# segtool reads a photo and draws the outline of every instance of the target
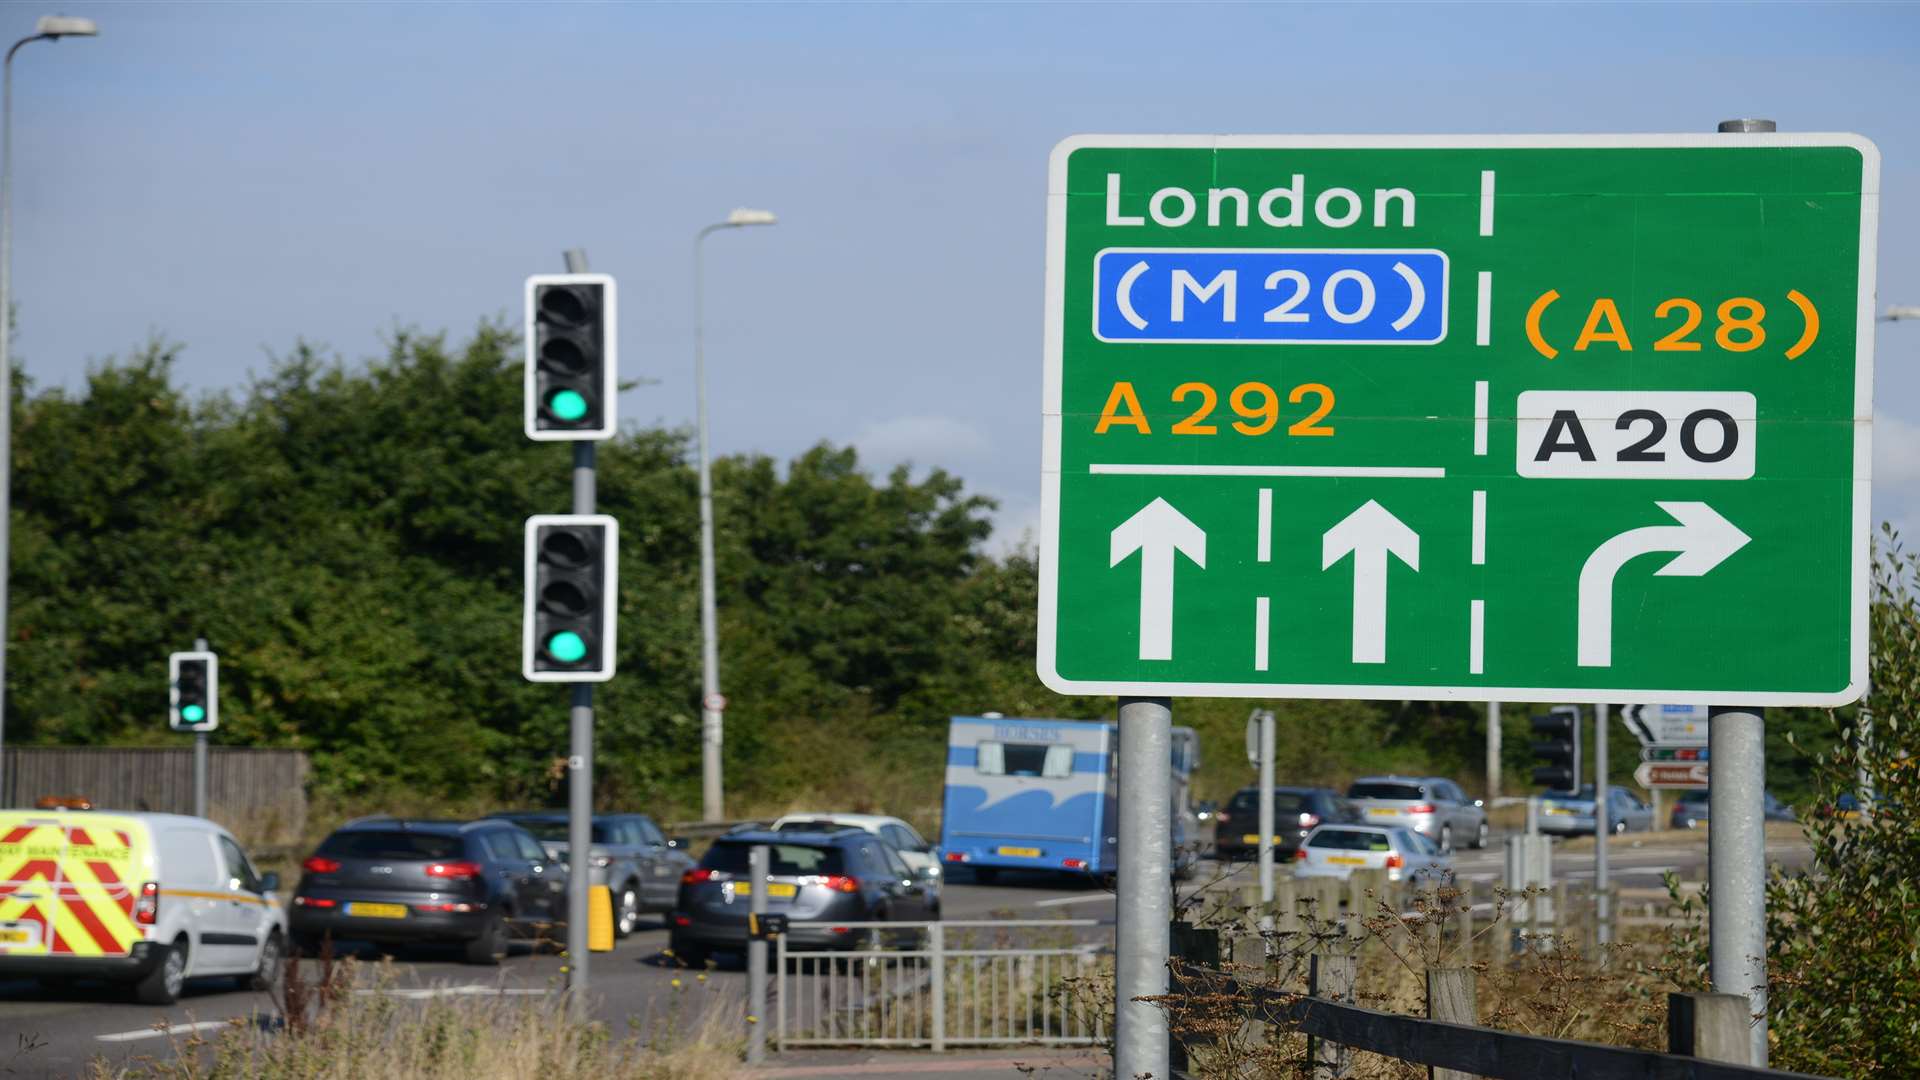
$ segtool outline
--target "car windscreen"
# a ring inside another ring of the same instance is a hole
[[[1342,829],[1323,830],[1309,839],[1308,846],[1317,849],[1349,850],[1354,851],[1391,851],[1391,839],[1384,833]]]
[[[450,859],[464,854],[461,838],[454,836],[392,830],[353,830],[333,833],[320,847],[319,853],[336,858],[406,860]]]
[[[1306,795],[1292,792],[1281,792],[1275,791],[1273,803],[1275,815],[1279,817],[1295,816],[1304,812],[1315,812]],[[1257,790],[1244,790],[1235,794],[1227,808],[1237,821],[1239,814],[1254,815],[1258,813],[1259,798]]]
[[[1421,786],[1417,784],[1385,782],[1356,782],[1350,786],[1346,797],[1354,799],[1414,800],[1423,798]]]
[[[569,823],[563,819],[537,818],[507,818],[526,830],[543,842],[569,843]],[[595,822],[591,827],[591,843],[605,844],[614,842],[609,826]]]
[[[796,876],[842,874],[846,871],[843,854],[838,847],[804,845],[770,844],[770,874],[778,876]],[[721,841],[714,844],[702,860],[702,867],[734,874],[746,874],[749,870],[749,853],[753,845],[748,843]]]

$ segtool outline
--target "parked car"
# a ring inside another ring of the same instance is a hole
[[[1597,817],[1595,803],[1594,786],[1589,784],[1574,792],[1549,792],[1540,799],[1539,828],[1544,833],[1563,835],[1593,834]],[[1650,831],[1653,826],[1653,810],[1626,787],[1610,786],[1608,831],[1617,834],[1633,831]]]
[[[671,952],[691,967],[705,963],[713,951],[742,951],[747,943],[747,919],[753,888],[765,887],[767,912],[788,916],[787,947],[791,950],[845,948],[859,942],[864,932],[831,924],[879,921],[924,922],[938,918],[937,894],[923,877],[914,874],[891,847],[863,829],[842,827],[827,831],[738,831],[716,839],[697,867],[683,875],[676,907],[669,917]],[[750,880],[749,850],[760,843],[769,846],[770,866],[764,883]]]
[[[1709,793],[1705,790],[1689,790],[1681,793],[1670,814],[1670,824],[1672,828],[1697,828],[1709,822]],[[1789,822],[1798,820],[1792,808],[1780,800],[1771,791],[1764,791],[1763,796],[1763,808],[1764,820]],[[1853,798],[1849,794],[1842,799]]]
[[[823,828],[848,827],[856,828],[876,836],[891,847],[914,872],[937,886],[940,875],[940,861],[934,847],[906,822],[896,817],[881,815],[845,813],[809,813],[788,814],[776,819],[770,827],[776,831],[817,831]]]
[[[1313,828],[1323,823],[1357,823],[1362,819],[1355,807],[1334,790],[1322,787],[1274,787],[1275,859],[1289,859]],[[1216,856],[1221,859],[1250,858],[1256,855],[1259,842],[1259,789],[1257,785],[1241,788],[1224,807],[1213,815]]]
[[[33,977],[57,986],[75,979],[99,979],[127,984],[142,1004],[165,1005],[177,1001],[188,978],[235,975],[242,984],[268,990],[278,979],[288,939],[287,914],[277,897],[278,875],[258,873],[238,842],[222,826],[200,817],[145,812],[0,810],[0,972],[0,978]]]
[[[325,936],[391,945],[433,942],[459,944],[468,963],[495,964],[507,954],[510,935],[532,933],[540,924],[564,921],[568,870],[525,829],[497,818],[466,822],[373,818],[353,821],[333,832],[303,864],[303,874],[292,901],[293,942],[306,952],[316,951]]]
[[[1452,870],[1449,856],[1427,837],[1406,827],[1366,825],[1324,825],[1314,828],[1294,855],[1293,876],[1348,878],[1356,869],[1385,869],[1391,882],[1410,881],[1427,887],[1435,884]]]
[[[1489,833],[1483,802],[1468,798],[1455,782],[1441,777],[1382,776],[1361,778],[1348,786],[1347,799],[1356,805],[1364,821],[1375,825],[1404,826],[1437,842],[1443,851],[1453,851],[1457,840],[1464,839],[1475,848],[1485,848]]]
[[[594,815],[590,822],[589,885],[606,885],[611,891],[616,937],[624,937],[634,931],[642,914],[669,912],[675,903],[680,877],[695,865],[684,839],[669,840],[648,815],[623,813]],[[499,812],[490,817],[515,823],[530,832],[553,858],[568,863],[568,814],[564,811]]]

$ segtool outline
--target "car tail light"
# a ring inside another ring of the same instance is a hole
[[[1308,857],[1308,853],[1306,848],[1302,847],[1296,849],[1293,857],[1295,862],[1302,862],[1306,861]]]
[[[820,883],[835,891],[852,894],[859,891],[860,884],[857,878],[845,875],[833,874],[827,875],[820,879]]]
[[[830,932],[836,934],[847,934],[851,932],[851,928],[844,926],[834,926],[830,928]]]
[[[1389,869],[1396,869],[1403,868],[1405,864],[1403,857],[1397,853],[1389,853],[1386,859],[1385,866]]]
[[[329,874],[334,873],[341,869],[342,863],[338,860],[318,855],[314,855],[303,861],[302,866],[305,871],[317,874]]]
[[[469,913],[475,910],[475,905],[468,903],[460,902],[458,903],[429,903],[413,905],[416,910],[425,913]]]
[[[431,863],[425,868],[426,876],[455,879],[469,879],[481,877],[484,869],[476,862],[462,860],[447,862]]]
[[[1416,814],[1430,814],[1434,813],[1436,809],[1434,805],[1430,803],[1421,803],[1410,807],[1407,813]]]
[[[692,922],[690,916],[675,913],[672,917],[674,925],[682,927],[690,926]]]
[[[295,896],[292,903],[296,906],[326,909],[337,906],[337,901],[333,899],[301,896]]]
[[[681,884],[698,884],[723,879],[720,873],[710,868],[702,867],[697,867],[682,874]]]
[[[1302,828],[1311,828],[1318,825],[1321,820],[1319,816],[1309,812],[1302,812],[1299,816],[1299,823]]]
[[[159,886],[157,882],[148,881],[142,885],[139,897],[136,901],[133,914],[136,922],[143,925],[153,925],[157,922],[159,895]]]
[[[1214,816],[1217,821],[1221,823],[1227,823],[1231,821],[1231,817],[1229,813],[1225,811],[1216,811]]]
[[[965,852],[955,851],[949,851],[945,853],[945,860],[949,862],[958,863],[963,863],[968,861],[968,856]]]
[[[1074,870],[1084,870],[1087,866],[1087,861],[1083,859],[1073,858],[1062,859],[1062,866],[1067,869]]]

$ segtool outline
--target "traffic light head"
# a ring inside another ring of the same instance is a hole
[[[589,682],[608,680],[614,672],[617,583],[617,522],[607,515],[537,515],[527,520],[525,562],[526,586],[523,631],[523,672],[530,681]]]
[[[1572,708],[1557,708],[1548,714],[1531,717],[1531,726],[1534,738],[1531,744],[1532,753],[1541,762],[1532,771],[1532,782],[1556,790],[1577,790],[1580,781],[1579,712]]]
[[[617,427],[616,287],[608,274],[533,275],[526,282],[525,432],[529,438],[542,441],[607,439],[614,435]]]
[[[169,660],[170,703],[169,716],[170,728],[183,731],[212,731],[218,726],[217,673],[217,656],[208,652],[184,652],[171,654]]]

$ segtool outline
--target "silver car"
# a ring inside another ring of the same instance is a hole
[[[1347,797],[1367,824],[1406,827],[1438,843],[1440,849],[1450,852],[1463,843],[1479,849],[1487,845],[1489,833],[1485,809],[1481,801],[1468,798],[1455,782],[1441,777],[1378,776],[1361,778],[1348,787]]]
[[[1591,834],[1595,831],[1596,811],[1593,785],[1586,785],[1577,792],[1551,792],[1540,799],[1539,827],[1542,832],[1563,835]],[[1633,831],[1650,831],[1653,826],[1653,812],[1650,806],[1640,800],[1624,787],[1614,785],[1610,790],[1609,832],[1617,834]]]
[[[683,840],[669,840],[652,820],[642,813],[595,814],[591,821],[591,845],[589,851],[589,884],[609,886],[613,906],[615,935],[623,938],[637,929],[640,918],[645,913],[665,913],[674,907],[682,874],[696,866]],[[562,861],[568,860],[568,816],[563,810],[498,813],[490,816],[511,821],[532,832],[551,855]]]
[[[1450,858],[1425,836],[1403,827],[1356,825],[1322,825],[1315,828],[1296,851],[1293,869],[1296,878],[1317,877],[1349,878],[1358,869],[1386,870],[1390,882],[1410,881],[1428,887],[1439,883],[1452,870]]]

